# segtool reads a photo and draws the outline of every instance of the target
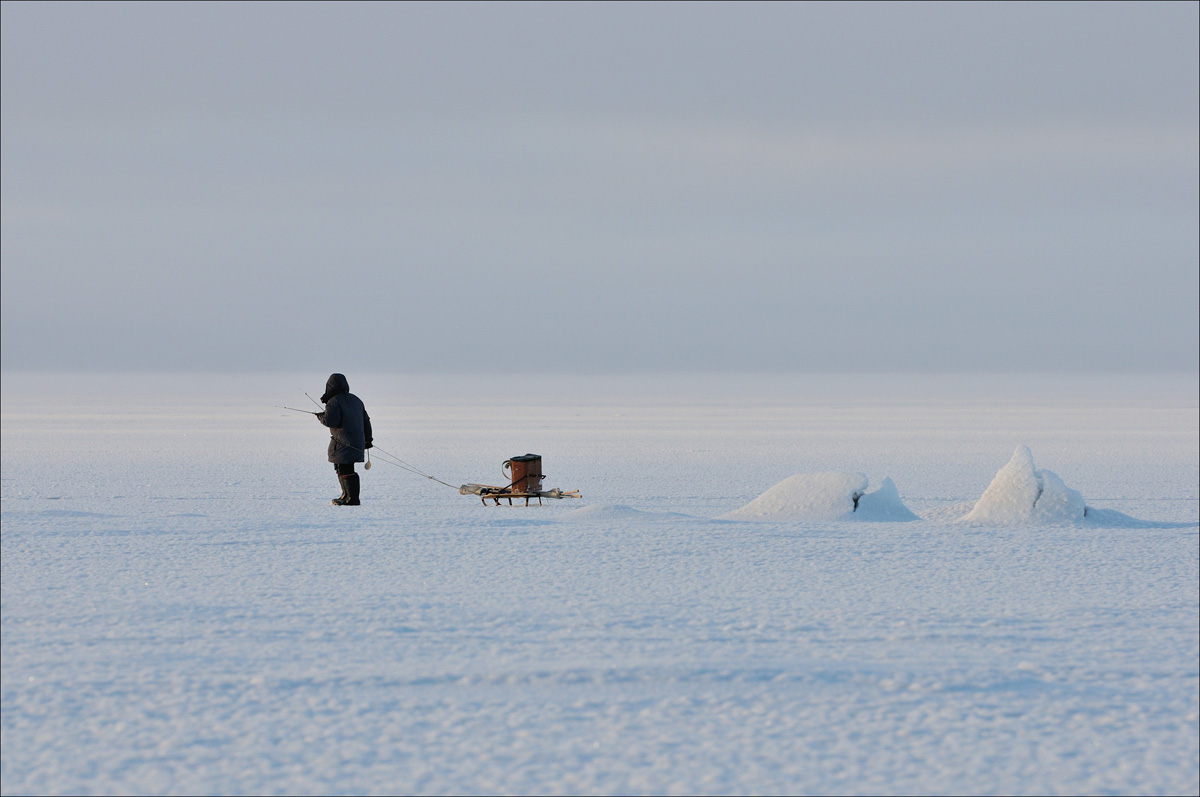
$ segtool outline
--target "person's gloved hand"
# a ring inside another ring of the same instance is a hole
[[[315,413],[317,419],[320,423],[325,424],[325,411]]]
[[[371,449],[373,446],[373,441],[368,439],[365,443],[365,449]]]

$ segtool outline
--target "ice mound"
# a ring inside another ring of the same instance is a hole
[[[894,522],[904,522],[918,520],[918,516],[907,508],[903,503],[897,488],[890,477],[885,477],[879,489],[874,492],[863,494],[859,500],[852,519],[863,521]]]
[[[969,523],[1010,525],[1021,524],[1047,525],[1083,522],[1087,511],[1082,494],[1066,486],[1057,475],[1049,471],[1035,469],[1033,458],[1028,447],[1022,445],[1017,447],[1009,463],[1000,470],[970,512],[961,518],[960,522]]]
[[[868,478],[862,473],[827,472],[795,475],[780,482],[743,507],[722,517],[733,520],[783,521],[832,521],[847,520],[870,521],[906,521],[919,519],[901,501],[898,491],[890,478],[886,478],[878,491],[867,494]]]

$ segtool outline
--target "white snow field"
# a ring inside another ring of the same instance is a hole
[[[815,793],[1197,794],[1199,787],[1198,392],[1196,376],[990,377],[392,377],[346,374],[372,414],[378,444],[450,486],[378,462],[363,477],[363,507],[331,507],[338,484],[323,456],[328,433],[310,417],[273,406],[310,407],[301,389],[318,396],[328,375],[89,376],[4,373],[2,383],[2,789],[4,794]],[[547,487],[582,490],[583,499],[487,508],[453,488],[465,482],[500,484],[503,459],[528,452],[542,454]]]

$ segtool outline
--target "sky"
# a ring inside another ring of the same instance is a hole
[[[1193,3],[943,4],[607,3],[457,4],[5,3],[1,10],[0,345],[4,370],[492,372],[837,372],[1196,371],[1200,357],[1200,5]]]

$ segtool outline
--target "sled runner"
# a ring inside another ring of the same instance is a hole
[[[527,454],[506,460],[502,465],[502,473],[512,479],[507,486],[497,486],[478,484],[465,484],[458,489],[461,495],[478,495],[485,506],[490,498],[498,506],[503,498],[511,505],[514,498],[524,499],[527,507],[531,498],[537,498],[540,506],[543,498],[581,498],[579,490],[565,491],[559,488],[543,490],[541,482],[544,477],[541,471],[541,455]]]

